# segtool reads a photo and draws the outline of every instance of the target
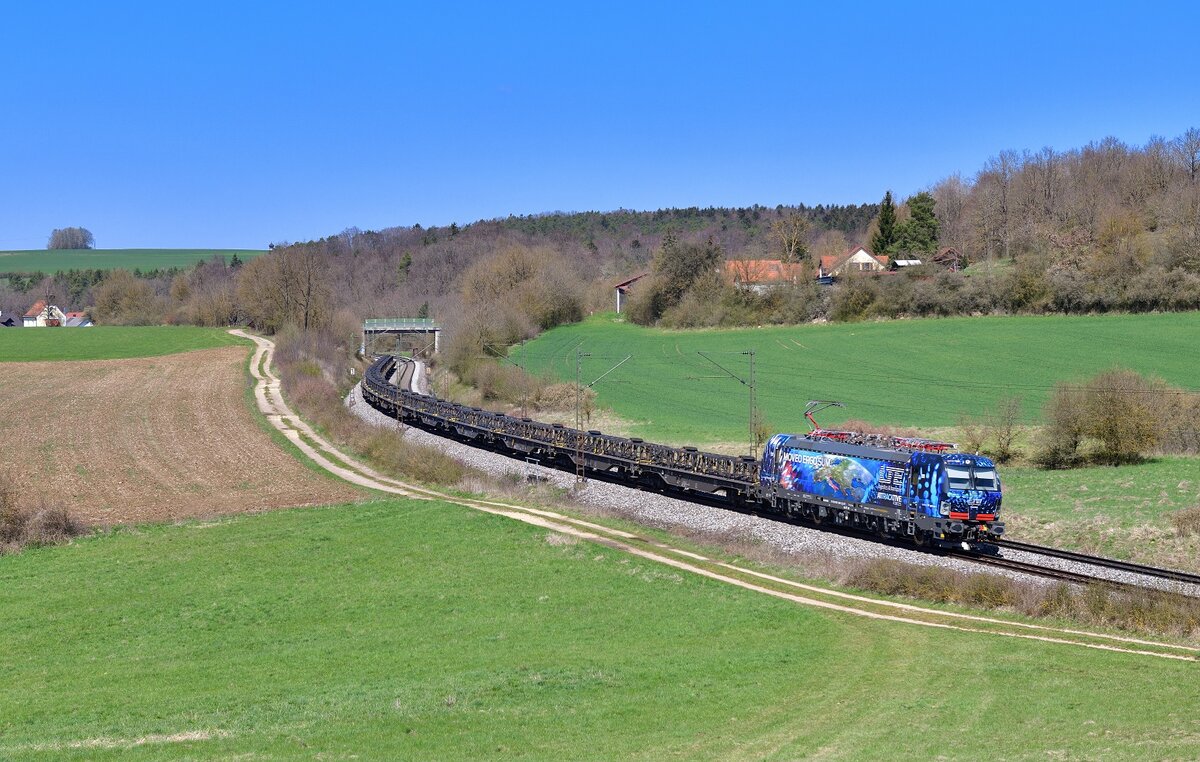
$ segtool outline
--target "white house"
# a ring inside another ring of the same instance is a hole
[[[853,272],[884,272],[888,270],[890,262],[890,257],[884,255],[878,256],[874,255],[862,245],[853,248],[841,256],[822,256],[817,277],[843,276]]]
[[[45,300],[38,300],[25,314],[22,319],[23,327],[34,327],[63,326],[66,322],[66,316],[60,308],[54,305],[47,306]]]

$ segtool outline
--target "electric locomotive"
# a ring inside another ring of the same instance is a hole
[[[985,456],[953,452],[954,445],[915,438],[883,436],[817,429],[804,435],[777,434],[767,443],[759,470],[759,496],[773,511],[791,517],[872,531],[882,536],[909,537],[918,545],[959,546],[969,549],[975,544],[994,541],[1003,534],[1004,526],[1000,519],[1001,485],[993,462]]]

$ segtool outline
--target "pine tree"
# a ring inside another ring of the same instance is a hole
[[[930,255],[936,253],[940,230],[940,224],[934,212],[935,200],[929,192],[920,192],[907,201],[910,218],[896,228],[895,240],[895,251],[907,254]]]
[[[889,189],[885,195],[880,207],[878,222],[878,230],[871,240],[871,250],[874,255],[886,254],[896,241],[896,213],[892,195]]]

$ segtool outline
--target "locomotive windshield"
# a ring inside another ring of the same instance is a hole
[[[946,470],[949,489],[958,490],[977,490],[994,491],[998,489],[997,475],[993,468],[978,468],[961,466],[947,465]]]
[[[947,465],[946,469],[948,480],[948,485],[950,489],[961,490],[966,490],[971,489],[971,479],[970,472],[967,468],[951,466]]]
[[[974,489],[993,491],[998,489],[998,485],[995,470],[990,469],[973,469],[974,485]]]

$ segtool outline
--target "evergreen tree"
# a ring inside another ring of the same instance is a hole
[[[933,255],[937,250],[940,229],[940,225],[934,212],[935,200],[929,192],[920,192],[907,201],[910,214],[910,218],[897,227],[894,251],[912,255]]]
[[[880,255],[887,253],[896,241],[896,216],[895,207],[890,189],[885,195],[880,207],[878,221],[878,230],[871,240],[870,247],[873,254]]]

